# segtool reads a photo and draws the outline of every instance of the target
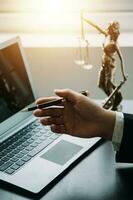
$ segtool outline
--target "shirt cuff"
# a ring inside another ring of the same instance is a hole
[[[117,112],[116,110],[116,117],[114,129],[112,140],[113,146],[115,151],[119,151],[123,135],[124,120],[124,116],[122,112]]]

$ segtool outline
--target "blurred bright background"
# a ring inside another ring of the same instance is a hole
[[[133,1],[131,0],[71,0],[0,0],[0,33],[21,33],[34,34],[43,34],[47,35],[47,39],[52,41],[54,46],[54,37],[56,42],[57,43],[65,38],[67,43],[71,43],[73,38],[74,37],[79,35],[80,27],[80,13],[81,9],[85,9],[85,16],[94,21],[102,27],[105,28],[109,22],[114,19],[119,21],[121,26],[121,32],[129,32],[133,31],[133,23],[129,23],[128,19],[133,18]],[[86,31],[91,34],[92,32],[97,33],[94,29],[88,26],[87,25]]]
[[[123,54],[126,70],[129,75],[128,83],[123,88],[124,98],[129,99],[133,99],[132,89],[133,79],[133,69],[132,65],[133,49],[133,0],[0,0],[0,41],[2,42],[13,37],[18,35],[21,37],[22,43],[25,49],[33,79],[35,86],[39,96],[48,95],[52,94],[54,88],[71,88],[79,91],[83,89],[88,89],[90,92],[92,97],[99,99],[105,97],[104,93],[97,87],[97,82],[98,72],[101,65],[102,47],[101,49],[105,37],[89,26],[85,24],[85,30],[90,46],[90,53],[91,61],[94,67],[90,70],[85,70],[74,63],[75,56],[74,51],[78,44],[77,39],[80,35],[80,12],[83,8],[86,17],[95,22],[103,29],[107,27],[109,22],[115,20],[119,21],[120,25],[120,32],[119,43]],[[121,74],[119,72],[116,79],[121,80]],[[117,65],[117,69],[119,69],[119,59]]]

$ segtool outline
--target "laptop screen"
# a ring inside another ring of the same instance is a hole
[[[18,43],[17,42],[7,47],[0,50],[0,123],[7,119],[28,105],[34,101],[34,98],[31,87],[28,77],[23,60]]]

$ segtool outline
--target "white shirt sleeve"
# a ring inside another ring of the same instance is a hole
[[[124,116],[122,112],[117,112],[116,110],[116,117],[114,129],[112,140],[113,146],[115,151],[119,151],[123,135],[124,120]]]

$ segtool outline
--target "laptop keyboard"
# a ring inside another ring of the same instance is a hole
[[[45,148],[60,136],[61,135],[52,132],[48,127],[41,125],[39,121],[37,120],[36,120],[22,129],[2,143],[0,145],[0,171],[6,173],[10,175],[13,174],[29,161],[35,156],[42,150]]]

